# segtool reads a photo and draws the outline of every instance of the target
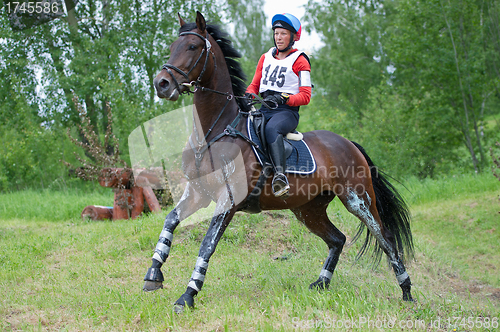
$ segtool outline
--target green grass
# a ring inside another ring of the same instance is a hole
[[[373,269],[367,256],[356,264],[355,257],[361,243],[346,246],[328,292],[309,291],[308,284],[316,280],[328,251],[323,242],[305,229],[288,211],[268,212],[258,215],[238,214],[228,228],[211,260],[204,288],[196,298],[196,309],[180,315],[173,314],[172,304],[184,291],[195,264],[201,240],[208,225],[208,220],[177,228],[170,257],[163,270],[165,278],[164,289],[151,293],[142,293],[142,281],[163,223],[164,214],[145,216],[135,220],[92,222],[79,220],[80,209],[62,201],[67,200],[83,205],[98,204],[109,205],[106,191],[92,195],[88,193],[24,192],[0,195],[0,208],[16,201],[23,213],[3,212],[0,222],[0,330],[59,331],[255,331],[332,330],[331,323],[371,319],[372,325],[334,329],[344,331],[378,331],[391,329],[377,328],[374,322],[395,321],[397,331],[454,331],[446,322],[456,323],[456,331],[480,331],[489,329],[466,326],[467,322],[453,318],[479,317],[481,324],[500,317],[499,241],[500,184],[471,178],[445,179],[420,183],[412,180],[405,183],[414,193],[408,200],[412,207],[416,258],[408,267],[417,303],[403,303],[396,280],[384,261]],[[350,238],[355,234],[358,222],[336,199],[328,210],[333,223]],[[61,209],[53,220],[49,216],[55,205]],[[439,318],[442,328],[431,328]],[[40,202],[41,208],[30,206],[33,201]],[[445,188],[443,194],[436,198],[439,188]]]
[[[419,180],[416,178],[411,178],[397,186],[399,191],[405,196],[411,205],[417,205],[442,201],[452,199],[459,197],[465,198],[486,192],[498,192],[500,195],[500,181],[493,176],[491,172],[487,172],[477,175],[470,174],[464,175],[456,175],[436,180],[432,179]],[[395,185],[398,182],[393,181]]]
[[[80,215],[85,206],[92,205],[113,206],[114,194],[112,189],[92,186],[83,188],[73,188],[60,191],[47,189],[43,190],[26,190],[17,192],[5,193],[0,193],[0,219],[6,220],[13,219],[17,219],[39,221],[48,221],[57,222],[80,218]]]
[[[442,264],[452,266],[460,277],[470,283],[486,283],[500,288],[500,182],[490,172],[478,175],[471,175],[453,176],[437,180],[427,179],[423,181],[419,181],[413,178],[404,183],[405,189],[400,186],[399,191],[406,194],[407,200],[412,208],[413,218],[412,230],[419,234],[420,238],[426,240],[426,251],[433,254],[434,258]],[[409,194],[406,188],[410,190]]]

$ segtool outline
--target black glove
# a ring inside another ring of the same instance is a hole
[[[285,93],[280,93],[282,94],[277,94],[271,95],[265,98],[264,101],[264,102],[274,104],[275,104],[277,108],[280,105],[286,104],[289,98],[289,95]]]
[[[246,92],[244,96],[246,96],[244,97],[250,101],[254,99],[255,98],[253,94],[251,93]]]

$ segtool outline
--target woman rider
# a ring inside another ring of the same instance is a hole
[[[311,96],[310,64],[306,54],[293,48],[294,42],[300,40],[301,30],[300,21],[293,15],[287,13],[275,15],[272,20],[272,28],[274,32],[274,42],[275,46],[262,56],[258,63],[254,77],[246,92],[255,94],[260,93],[269,106],[277,105],[277,109],[270,109],[264,106],[260,109],[266,120],[265,133],[269,152],[275,168],[275,173],[272,183],[273,192],[275,196],[284,198],[288,197],[289,185],[288,180],[284,173],[286,169],[286,161],[283,138],[290,132],[295,130],[299,121],[299,106],[309,104]]]

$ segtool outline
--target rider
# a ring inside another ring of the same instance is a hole
[[[295,41],[299,41],[301,34],[301,25],[299,20],[293,15],[286,13],[275,15],[272,19],[272,28],[274,32],[274,42],[275,46],[266,53],[262,55],[258,63],[254,77],[246,92],[255,94],[260,93],[266,103],[272,107],[277,104],[277,109],[269,109],[263,105],[260,110],[266,119],[265,133],[269,151],[275,170],[275,175],[272,182],[274,196],[284,198],[288,197],[289,185],[288,180],[284,173],[286,169],[286,161],[283,137],[296,129],[299,121],[299,107],[309,103],[311,96],[310,64],[307,55],[293,47]]]

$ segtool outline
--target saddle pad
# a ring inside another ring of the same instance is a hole
[[[304,140],[296,141],[286,140],[292,144],[293,150],[291,154],[287,159],[286,166],[286,173],[301,174],[313,174],[316,170],[316,164],[313,156],[307,144]],[[255,131],[254,125],[251,121],[251,117],[248,117],[247,128],[249,138],[259,146],[261,146],[260,140]],[[260,164],[263,165],[266,158],[262,153],[253,146],[252,148]]]

